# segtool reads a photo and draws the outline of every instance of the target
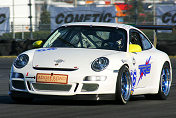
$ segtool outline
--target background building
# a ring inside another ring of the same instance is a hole
[[[0,0],[0,7],[9,7],[10,9],[10,23],[11,27],[14,26],[14,31],[16,32],[29,31],[30,20],[29,19],[30,14],[29,7],[29,0]],[[35,24],[35,1],[33,0],[31,0],[32,8],[32,24]]]

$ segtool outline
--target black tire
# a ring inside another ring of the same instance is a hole
[[[171,82],[172,80],[170,71],[170,67],[168,63],[166,62],[165,62],[162,69],[160,77],[159,90],[157,94],[153,95],[146,95],[144,96],[148,99],[153,99],[166,100],[169,95],[170,91]]]
[[[118,78],[117,76],[116,91],[116,102],[119,104],[127,104],[128,100],[129,101],[131,94],[131,89],[132,85],[131,78],[129,70],[127,66],[123,66],[119,71]]]
[[[171,78],[170,67],[168,63],[165,63],[163,66],[160,79],[159,91],[157,95],[158,95],[158,98],[163,100],[167,99],[168,95],[169,97],[171,83],[172,79]],[[165,70],[165,76],[163,73]]]

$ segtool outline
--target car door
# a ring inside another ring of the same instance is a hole
[[[144,88],[146,87],[148,82],[150,81],[152,76],[151,75],[152,59],[153,57],[150,52],[151,52],[152,45],[151,44],[147,38],[139,31],[134,29],[131,29],[129,34],[130,36],[129,35],[130,40],[130,44],[136,44],[141,46],[142,50],[143,51],[139,52],[131,53],[132,59],[133,59],[133,63],[135,70],[133,70],[137,73],[136,74],[135,80],[136,79],[135,81],[134,78],[132,78],[133,80],[133,86],[134,90],[136,88]],[[135,73],[130,73],[133,74]],[[133,75],[131,76],[133,77]]]

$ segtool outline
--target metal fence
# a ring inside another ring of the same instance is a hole
[[[41,13],[43,12],[43,8],[48,8],[48,4],[53,5],[60,7],[71,7],[75,6],[75,0],[61,0],[66,2],[57,2],[59,1],[57,0],[51,0],[54,1],[58,1],[56,2],[54,2],[45,4],[45,2],[37,2],[36,0],[35,4],[33,3],[29,5],[30,4],[16,4],[14,5],[15,7],[26,6],[29,11],[29,9],[30,6],[35,6],[35,13],[33,13],[30,17],[30,13],[29,16],[24,16],[26,17],[20,16],[21,17],[17,16],[13,17],[11,15],[10,19],[12,19],[15,21],[17,21],[21,19],[25,19],[26,21],[30,21],[31,18],[33,21],[32,26],[32,28],[28,22],[28,25],[22,23],[20,24],[14,24],[14,26],[12,21],[10,24],[9,36],[0,36],[0,39],[26,39],[26,36],[24,35],[29,35],[30,30],[32,29],[32,31],[33,35],[37,36],[38,39],[40,37],[38,32],[45,32],[50,33],[52,29],[50,28],[50,24],[40,24]],[[153,10],[155,8],[151,7],[153,8],[149,8],[147,12],[146,10],[145,13],[149,13],[151,15],[145,15],[141,14],[144,19],[143,21],[140,21],[138,16],[138,20],[137,24],[149,25],[154,24],[154,22],[156,17]],[[121,23],[129,24],[133,24],[137,22],[133,20],[136,18],[133,16],[128,15],[126,16],[116,16],[116,18],[122,18],[129,17],[129,19],[132,19],[127,21],[125,20],[122,22]],[[103,4],[100,2],[95,4],[98,6],[111,6],[115,4],[111,4],[117,0],[106,0],[110,2],[106,4],[103,3]],[[88,3],[86,4],[78,3],[80,1],[78,0],[77,3],[76,7],[81,6],[85,6],[96,5],[94,4],[90,3],[89,5],[88,0],[86,0],[84,1]],[[1,3],[0,7],[4,7],[9,5],[2,5]],[[121,0],[119,1],[123,3],[124,0]],[[100,1],[98,0],[90,0],[93,1]],[[152,5],[154,2],[152,4],[152,1],[150,5]],[[149,18],[153,20],[148,20]],[[133,0],[136,1],[140,1],[138,0]],[[10,7],[13,7],[11,4]],[[123,11],[121,12],[125,12],[127,11]],[[29,12],[28,10],[26,13]],[[33,33],[37,32],[36,34]],[[28,0],[27,0],[28,2],[30,1]],[[31,36],[27,37],[30,38],[30,37]],[[43,38],[42,36],[41,40]],[[5,35],[7,35],[6,33]],[[34,38],[36,38],[35,36]]]

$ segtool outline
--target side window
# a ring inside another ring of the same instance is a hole
[[[141,40],[142,42],[143,50],[147,50],[151,48],[152,48],[152,46],[148,40],[144,35],[140,33]]]
[[[133,29],[130,33],[130,43],[132,44],[136,44],[141,46],[143,50],[142,41],[141,43],[141,38],[138,32],[134,30],[133,32]]]
[[[133,44],[137,44],[141,46],[142,50],[147,50],[151,48],[152,48],[152,46],[148,39],[141,33],[138,31],[133,29],[133,30],[130,31],[130,43]]]
[[[142,44],[143,50],[146,50],[152,48],[152,45],[151,44],[148,40],[144,35],[140,33],[141,40]]]

